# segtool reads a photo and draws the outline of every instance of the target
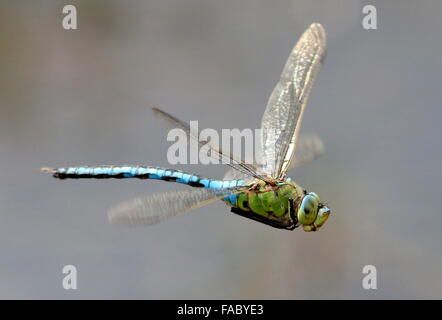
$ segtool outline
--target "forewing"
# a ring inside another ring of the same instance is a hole
[[[223,163],[228,165],[235,170],[239,171],[244,175],[246,175],[257,178],[263,178],[255,171],[253,166],[249,165],[238,159],[237,159],[231,154],[212,144],[192,128],[185,122],[173,116],[168,113],[157,108],[152,108],[155,115],[159,118],[164,121],[168,128],[171,129],[178,128],[183,130],[188,138],[192,139],[198,143],[200,147],[208,147],[211,151],[211,157]]]
[[[326,47],[326,38],[325,31],[320,24],[312,24],[304,33],[296,44],[291,53],[282,72],[281,77],[270,97],[264,114],[262,120],[262,147],[265,164],[264,172],[274,178],[279,178],[283,177],[293,161],[296,144],[304,111],[312,86],[325,55]]]
[[[158,223],[170,218],[181,214],[190,210],[198,208],[220,199],[228,195],[241,192],[241,188],[223,189],[214,189],[198,188],[194,189],[179,190],[149,195],[122,202],[112,207],[108,211],[108,216],[110,223],[122,225],[150,225]]]

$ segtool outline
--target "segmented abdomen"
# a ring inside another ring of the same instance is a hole
[[[143,166],[96,166],[92,167],[86,166],[81,166],[77,167],[45,168],[43,171],[52,173],[55,178],[62,179],[85,179],[89,178],[98,179],[123,179],[127,178],[150,179],[168,181],[180,183],[195,187],[202,187],[215,189],[226,188],[233,188],[242,186],[246,183],[242,180],[214,180],[183,172],[178,170],[155,167]],[[223,199],[229,201],[232,205],[236,205],[236,195],[232,195]]]

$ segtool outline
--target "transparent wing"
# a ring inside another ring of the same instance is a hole
[[[253,167],[236,158],[228,152],[223,151],[222,149],[213,145],[197,132],[186,123],[171,115],[157,108],[152,108],[155,115],[159,118],[164,121],[168,128],[171,129],[177,128],[181,129],[186,133],[187,137],[196,141],[197,141],[200,147],[208,147],[211,151],[211,157],[216,159],[223,163],[228,165],[235,170],[239,171],[244,175],[252,176],[259,179],[264,180],[264,178],[257,173]]]
[[[228,195],[241,192],[245,188],[219,189],[213,189],[199,188],[197,189],[178,190],[174,191],[154,194],[122,202],[112,207],[108,211],[108,216],[110,223],[124,225],[152,225],[190,210],[198,208],[220,199]]]
[[[294,157],[293,162],[292,160],[288,169],[289,170],[291,169],[312,161],[320,156],[324,153],[324,146],[322,140],[317,135],[313,134],[308,134],[310,135],[305,134],[300,136],[298,140]]]
[[[249,175],[239,171],[234,168],[229,168],[231,169],[227,170],[223,178],[223,180],[243,180],[248,181],[254,179]],[[255,166],[253,167],[257,168],[259,167]],[[256,169],[257,171],[260,169]]]
[[[298,137],[303,114],[312,86],[325,55],[326,47],[326,38],[325,31],[320,24],[312,24],[304,33],[296,44],[290,55],[282,72],[281,77],[270,97],[264,114],[262,120],[262,147],[265,164],[264,172],[274,178],[282,178],[290,166],[293,160],[297,137]]]

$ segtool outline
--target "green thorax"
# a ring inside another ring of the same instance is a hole
[[[261,185],[257,185],[244,192],[237,195],[237,205],[232,208],[232,211],[241,215],[278,227],[285,228],[292,228],[296,223],[296,214],[293,214],[295,211],[303,194],[303,189],[291,181],[272,186],[268,184]],[[231,206],[233,205],[227,201],[226,203]]]

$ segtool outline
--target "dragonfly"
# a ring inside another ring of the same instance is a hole
[[[188,185],[192,188],[148,195],[119,203],[107,210],[110,223],[126,225],[152,225],[194,209],[202,207],[218,200],[224,201],[233,213],[279,229],[293,230],[301,225],[303,230],[308,232],[320,230],[331,214],[331,210],[322,202],[317,194],[306,190],[287,177],[288,170],[314,159],[324,151],[322,142],[317,135],[300,136],[300,127],[313,84],[325,57],[326,49],[326,32],[320,23],[313,23],[301,36],[290,53],[279,80],[268,101],[261,123],[261,157],[264,161],[260,164],[250,164],[221,149],[194,132],[187,123],[160,109],[153,108],[154,114],[166,123],[167,127],[183,129],[188,138],[192,139],[202,146],[208,146],[211,155],[221,160],[230,167],[222,179],[210,179],[178,170],[149,166],[124,165],[120,166],[74,166],[54,168],[41,168],[43,172],[51,173],[56,179],[80,179],[84,178],[107,179],[122,179],[131,178],[160,180]]]

